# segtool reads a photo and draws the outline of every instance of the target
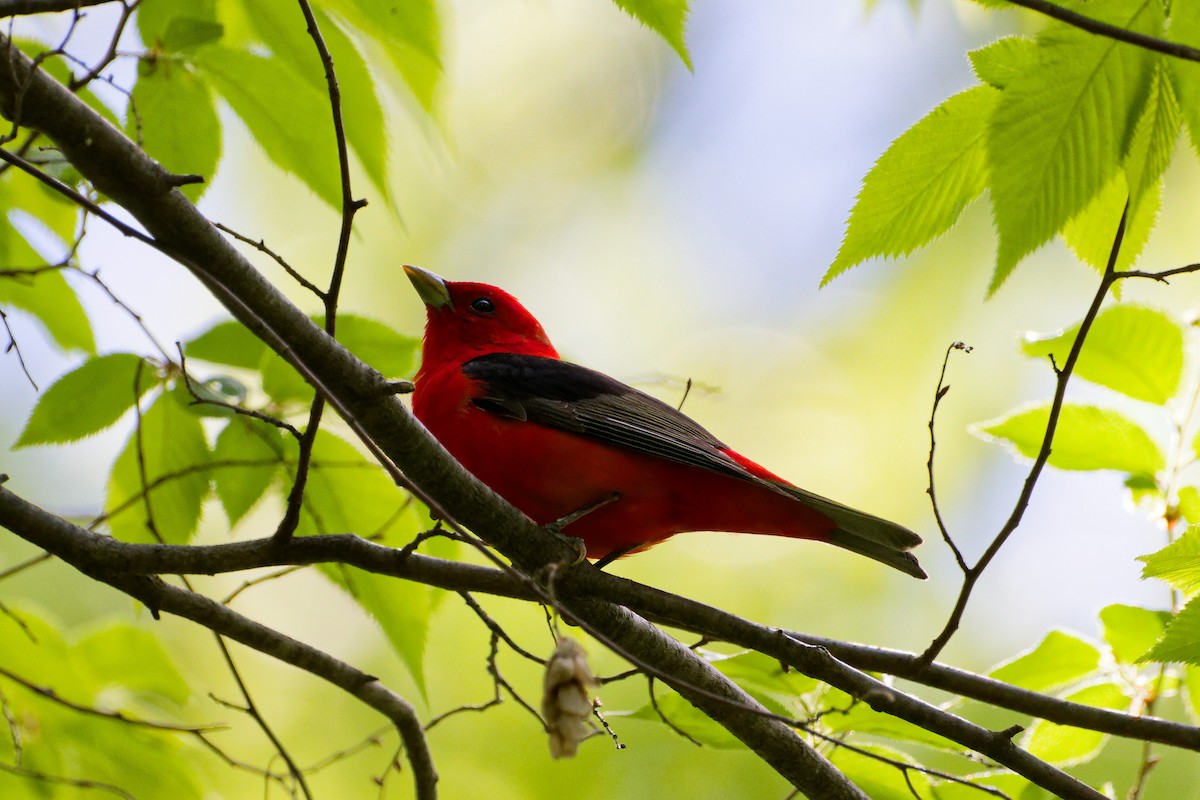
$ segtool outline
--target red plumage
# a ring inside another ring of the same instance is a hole
[[[641,550],[679,532],[707,530],[763,534],[827,541],[863,554],[920,578],[925,574],[908,550],[922,540],[906,528],[804,491],[729,448],[679,411],[603,374],[562,361],[539,323],[515,298],[497,287],[477,283],[449,282],[418,268],[404,267],[428,308],[422,360],[413,397],[414,414],[465,468],[540,525],[553,522],[618,493],[619,497],[567,525],[562,533],[583,539],[590,559]]]

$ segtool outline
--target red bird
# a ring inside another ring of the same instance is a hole
[[[591,508],[562,527],[563,533],[584,540],[588,556],[604,563],[686,531],[710,530],[775,535],[824,541],[860,553],[918,578],[927,577],[910,550],[923,540],[906,528],[800,489],[732,450],[690,418],[670,406],[604,374],[562,360],[539,323],[514,297],[493,285],[449,281],[417,267],[403,267],[428,309],[422,363],[415,378],[413,413],[465,468],[540,525],[550,524]]]

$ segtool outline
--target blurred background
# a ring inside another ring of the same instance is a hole
[[[863,264],[821,290],[817,285],[837,250],[861,178],[890,141],[948,96],[975,83],[965,52],[1017,27],[1019,20],[963,2],[814,3],[693,1],[686,37],[695,69],[690,73],[660,39],[605,0],[506,0],[483,3],[444,2],[445,75],[439,120],[425,118],[395,82],[387,101],[396,210],[374,197],[358,218],[342,308],[418,334],[424,311],[398,268],[412,262],[445,276],[500,284],[533,310],[564,355],[677,403],[689,378],[696,382],[684,409],[737,449],[805,488],[902,522],[927,537],[918,554],[932,577],[922,584],[860,558],[815,544],[718,534],[685,534],[611,570],[773,626],[920,651],[942,625],[960,585],[957,567],[934,527],[925,491],[929,412],[945,349],[957,339],[975,347],[950,359],[948,395],[939,414],[938,482],[944,514],[959,546],[973,561],[1009,514],[1028,466],[968,433],[969,425],[1051,396],[1052,370],[1018,354],[1020,335],[1071,326],[1085,311],[1097,278],[1059,243],[1040,250],[990,300],[985,296],[996,246],[986,201],[976,203],[948,236],[907,260]],[[1055,627],[1097,636],[1096,611],[1112,601],[1166,608],[1167,589],[1140,581],[1136,556],[1161,548],[1165,534],[1126,504],[1119,476],[1049,471],[1024,522],[983,580],[945,661],[977,671],[1033,645]],[[661,725],[612,717],[626,751],[598,737],[572,762],[549,762],[541,731],[527,713],[510,704],[450,719],[431,732],[445,797],[535,798],[639,796],[669,774],[673,797],[785,797],[784,781],[741,751],[699,750]],[[432,714],[490,697],[486,631],[455,597],[440,604],[428,655],[429,688],[423,699],[363,612],[316,574],[300,573],[246,595],[240,610],[376,673]],[[225,110],[225,156],[201,207],[208,216],[264,241],[319,284],[332,263],[339,219],[298,181],[270,166],[234,115]],[[81,255],[164,341],[187,338],[224,316],[218,305],[182,268],[94,223]],[[241,652],[262,707],[305,764],[355,743],[377,724],[371,713],[303,675]],[[38,448],[0,455],[14,491],[66,514],[94,514],[125,428],[66,449]],[[128,611],[129,602],[51,565],[4,583],[3,597],[23,596],[80,629]],[[1195,260],[1197,229],[1184,220],[1199,177],[1192,159],[1167,177],[1163,219],[1140,263],[1159,270]],[[210,641],[175,619],[158,623],[200,691],[231,692]],[[14,358],[0,358],[0,439],[12,443],[37,398]],[[394,739],[316,777],[335,797],[375,796],[366,775],[381,773]],[[103,295],[79,286],[105,351],[147,349],[139,331]],[[548,654],[550,643],[540,609],[484,600],[525,647]],[[13,327],[42,388],[70,365],[17,313]],[[1131,287],[1126,296],[1183,313],[1196,301],[1185,285]],[[630,680],[601,692],[607,710],[631,710],[646,703],[645,683]],[[535,702],[541,678],[513,657],[500,659],[508,678]],[[237,531],[246,537],[270,531],[280,505],[276,496]],[[214,783],[234,797],[254,779],[213,766]],[[306,308],[318,307],[264,258],[255,261]],[[200,539],[224,540],[224,516],[213,502]],[[0,567],[28,554],[28,548],[0,537]],[[1163,780],[1185,780],[1195,769],[1176,759],[1165,763]],[[621,671],[620,661],[592,647],[598,673]],[[407,797],[409,777],[390,777],[386,796]],[[245,730],[245,754],[268,752],[253,730]],[[214,593],[242,582],[231,576],[205,582]],[[1076,382],[1074,399],[1100,395]]]

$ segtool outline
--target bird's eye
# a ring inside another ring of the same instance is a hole
[[[485,297],[481,297],[471,302],[470,307],[479,314],[490,314],[494,313],[495,309],[494,303],[489,299]]]

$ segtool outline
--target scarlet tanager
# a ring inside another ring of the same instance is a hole
[[[603,562],[650,546],[680,532],[708,530],[763,534],[825,541],[869,557],[918,578],[927,577],[910,550],[923,540],[906,528],[798,488],[731,449],[682,412],[600,372],[562,360],[538,321],[511,294],[488,284],[448,281],[418,267],[403,267],[428,309],[421,364],[414,383],[413,408],[416,417],[466,469],[541,526],[563,520],[562,533],[583,540],[589,557]]]

